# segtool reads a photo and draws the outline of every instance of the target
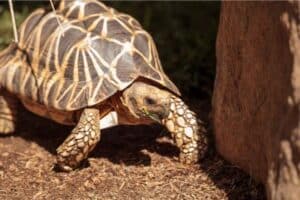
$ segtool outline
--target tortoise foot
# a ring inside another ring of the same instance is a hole
[[[204,131],[200,131],[197,135],[193,137],[195,139],[187,138],[186,137],[182,140],[181,138],[181,141],[184,141],[182,145],[178,147],[180,148],[180,152],[179,159],[181,163],[188,164],[192,164],[196,163],[200,160],[204,158],[207,152],[208,148],[208,139],[205,132]],[[202,128],[204,127],[200,127],[198,128]]]
[[[195,151],[185,153],[183,152],[180,153],[179,157],[179,161],[184,164],[194,164],[198,162],[199,158],[199,152],[197,150],[193,150]]]

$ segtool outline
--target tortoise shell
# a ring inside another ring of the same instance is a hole
[[[28,63],[36,80],[36,84],[28,83],[21,83],[26,86],[25,91],[30,91],[27,95],[45,105],[57,109],[71,111],[95,105],[107,99],[117,92],[125,89],[139,77],[145,78],[158,84],[178,95],[181,95],[176,87],[163,72],[156,47],[151,37],[141,26],[135,19],[128,15],[116,11],[95,0],[62,1],[59,8],[54,12],[48,12],[42,9],[38,9],[29,16],[21,26],[19,31],[20,41],[18,45],[21,50],[26,53]],[[33,80],[25,77],[23,81]],[[35,94],[31,91],[37,91]]]

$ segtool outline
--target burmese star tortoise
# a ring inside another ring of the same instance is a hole
[[[180,161],[184,163],[193,163],[202,157],[207,147],[207,143],[203,126],[180,98],[180,92],[163,71],[153,39],[133,17],[115,10],[95,0],[81,0],[71,1],[61,1],[56,12],[44,9],[38,9],[27,18],[19,28],[19,43],[12,42],[0,55],[0,82],[1,86],[0,103],[0,133],[5,134],[14,132],[17,112],[16,105],[16,98],[20,99],[28,110],[40,116],[52,119],[58,123],[75,126],[70,135],[57,150],[57,164],[63,171],[69,171],[76,168],[100,140],[100,130],[106,128],[122,124],[128,125],[145,124],[157,122],[167,127],[180,151]]]

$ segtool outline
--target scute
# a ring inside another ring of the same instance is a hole
[[[22,24],[19,31],[20,37],[20,43],[21,45],[24,41],[22,39],[28,38],[36,26],[42,18],[44,16],[45,12],[43,9],[38,9],[30,15]]]
[[[99,3],[90,2],[86,4],[85,9],[85,13],[89,15],[97,14],[101,13],[106,12],[105,7],[100,5]]]
[[[119,44],[115,42],[108,40],[104,38],[101,38],[94,40],[91,46],[97,53],[101,59],[103,59],[107,65],[111,65],[111,64],[116,57],[121,53],[123,47]]]
[[[128,53],[125,53],[121,56],[116,65],[117,76],[120,81],[125,82],[129,82],[135,78],[137,73],[137,69],[136,69],[133,56],[131,55],[127,52]]]
[[[40,34],[44,37],[41,37],[40,42],[40,48],[47,42],[50,36],[56,28],[58,25],[57,19],[56,19],[54,15],[53,18],[48,20],[47,21],[44,25],[43,28],[41,28],[42,33]]]
[[[110,97],[118,91],[122,91],[139,77],[142,77],[153,81],[175,94],[180,95],[179,91],[163,72],[154,43],[150,35],[142,29],[139,23],[133,18],[128,15],[120,13],[95,0],[80,0],[72,1],[62,0],[56,15],[61,24],[58,24],[52,12],[47,13],[41,9],[33,13],[23,24],[20,29],[20,48],[26,52],[31,70],[35,81],[32,81],[25,86],[27,90],[35,91],[36,93],[31,92],[31,98],[46,106],[60,110],[72,111],[97,104]],[[23,84],[18,82],[19,86]]]
[[[136,34],[134,38],[134,44],[137,49],[138,50],[143,53],[143,54],[146,58],[151,59],[149,58],[150,56],[150,50],[148,42],[149,42],[148,38],[143,34]]]
[[[86,34],[80,30],[79,30],[75,28],[70,28],[60,37],[60,41],[58,43],[58,50],[57,55],[58,53],[59,64],[61,65],[64,60],[65,52],[67,52],[71,50],[71,49],[74,45],[74,41],[79,41],[86,37]]]

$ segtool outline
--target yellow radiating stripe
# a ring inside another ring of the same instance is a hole
[[[8,71],[7,69],[6,78],[6,84],[9,91],[13,92],[13,79],[16,71],[22,63],[19,61],[16,62],[15,60],[12,64],[11,66],[10,64]],[[15,92],[17,92],[16,90]]]
[[[79,73],[78,68],[79,68],[78,64],[79,54],[79,49],[76,49],[75,62],[73,70],[73,80],[74,82],[78,82],[79,80]],[[68,67],[70,67],[69,65]]]
[[[54,61],[56,72],[60,72],[59,56],[59,46],[61,38],[62,36],[63,38],[63,32],[65,31],[60,31],[60,32],[56,40],[55,44],[55,48],[53,54],[54,52]]]
[[[89,47],[87,50],[87,52],[88,54],[93,63],[93,66],[88,66],[90,67],[94,67],[96,71],[98,76],[103,76],[104,72],[99,68],[101,67],[99,67],[94,55],[91,51]]]
[[[37,9],[37,10],[33,12],[30,16],[25,19],[25,20],[21,25],[19,30],[20,36],[19,34],[20,38],[19,44],[21,48],[25,48],[26,45],[25,44],[28,39],[29,38],[24,38],[25,30],[26,26],[27,28],[28,23],[32,18],[33,16],[38,15],[45,12],[45,10],[43,9]]]
[[[55,38],[52,38],[52,40],[49,40],[50,44],[49,43],[47,55],[48,56],[42,58],[44,59],[46,58],[45,62],[45,66],[43,70],[42,74],[49,73],[51,72],[50,67],[51,60],[50,62],[50,60],[52,56],[51,56],[53,52],[52,52],[56,41]]]
[[[79,13],[78,18],[81,19],[83,18],[85,13],[84,14],[85,10],[84,12],[85,4],[83,4],[79,6]]]
[[[101,32],[101,36],[104,37],[108,36],[107,35],[107,18],[103,18],[103,27]]]
[[[138,54],[142,57],[145,62],[146,63],[150,65],[152,67],[153,67],[150,61],[151,60],[147,60],[149,59],[145,57],[143,53],[142,53],[138,50],[135,48],[134,47],[133,52],[134,52]]]
[[[87,29],[89,31],[93,31],[101,21],[102,19],[100,14],[99,18],[94,21]],[[103,30],[103,27],[102,28]]]
[[[96,96],[100,91],[99,90],[103,82],[103,76],[99,81],[96,87],[95,89],[94,87],[93,93],[91,97],[92,101],[95,101]]]
[[[72,89],[73,84],[69,84],[66,89],[65,87],[64,90],[62,94],[58,96],[60,97],[57,99],[58,104],[61,100],[62,100],[64,96],[68,93],[70,89]],[[64,82],[63,80],[62,82]]]
[[[58,18],[58,20],[61,19],[62,21],[64,20],[60,18],[64,18],[62,16],[58,15],[56,16],[55,14],[51,13],[49,13],[49,14],[45,16],[40,24],[41,30],[43,29],[47,29],[47,27],[45,27],[45,24],[49,21],[54,18]],[[47,40],[44,41],[44,45],[42,50],[41,53],[41,54],[50,47],[47,44],[50,39],[50,42],[52,38],[57,36],[58,34],[57,32],[62,30],[62,25],[61,23],[60,28],[58,27],[55,28],[53,33],[49,35],[51,36],[45,39]]]
[[[109,70],[110,66],[99,54],[95,49],[91,48],[90,49],[93,53],[99,60],[101,63],[102,64],[107,68],[108,68]]]
[[[21,90],[24,95],[25,93],[25,87],[28,80],[32,74],[32,73],[29,68],[25,68],[27,69],[23,68],[25,69],[24,72],[25,70],[25,75],[23,76],[23,80],[21,81],[20,92]]]
[[[124,24],[118,16],[111,18],[114,19],[114,20],[119,22],[122,27],[123,25],[123,29],[124,27],[128,32],[133,34],[133,30],[130,28],[125,24]]]
[[[83,67],[86,79],[86,81],[90,81],[91,79],[91,77],[88,68],[89,70],[89,67],[87,61],[86,55],[84,50],[81,50],[82,55],[83,59]]]
[[[116,43],[117,44],[121,46],[125,46],[123,45],[127,42],[120,42],[119,40],[111,38],[105,38],[97,36],[96,37],[92,37],[96,39],[97,38],[104,39],[110,42]]]
[[[69,8],[69,11],[65,14],[65,18],[66,16],[68,19],[69,15],[78,7],[74,4],[70,7],[72,8]],[[79,11],[78,14],[79,16]],[[79,17],[78,15],[77,18]]]
[[[115,57],[111,63],[111,66],[109,67],[116,67],[117,63],[122,56],[129,51],[126,50],[126,48],[123,48],[119,54]]]
[[[54,73],[50,74],[46,79],[45,77],[45,83],[44,81],[42,87],[43,94],[42,92],[43,99],[43,103],[44,101],[45,105],[49,105],[49,101],[48,101],[50,97],[49,98],[49,94],[51,90],[51,89],[56,82],[57,82],[58,78],[57,74],[52,74]]]
[[[86,85],[82,87],[81,90],[77,92],[77,96],[76,94],[74,98],[70,98],[70,104],[68,105],[72,105],[75,101],[76,102],[78,98],[82,95],[84,95],[82,93],[84,92],[86,87],[88,86]],[[72,109],[71,106],[70,108]]]

